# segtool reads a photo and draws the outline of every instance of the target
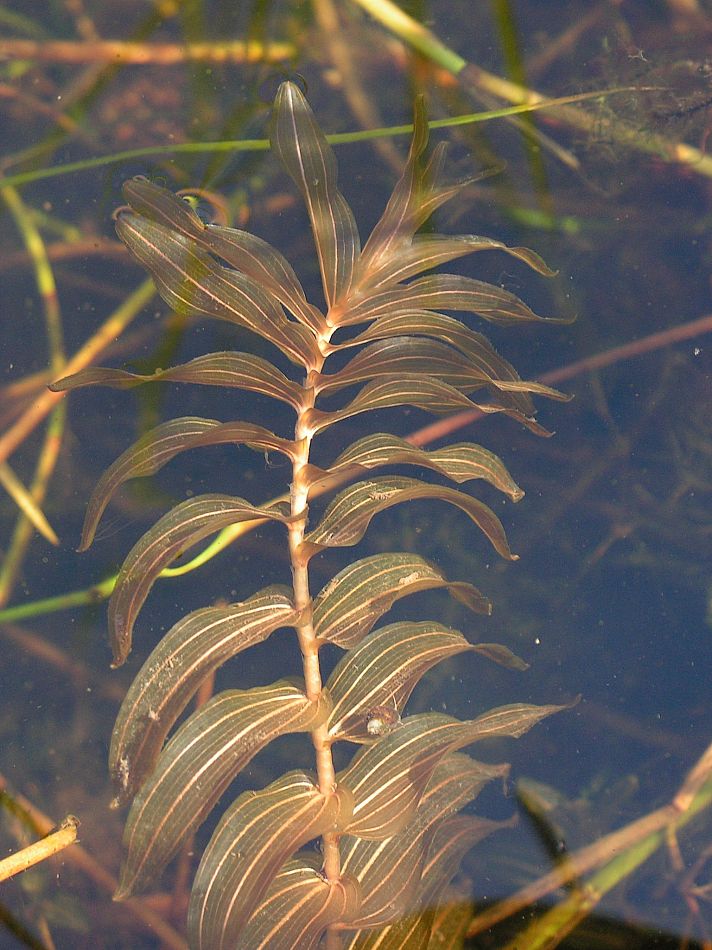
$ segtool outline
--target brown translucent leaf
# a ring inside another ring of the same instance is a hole
[[[264,687],[220,692],[192,714],[163,749],[149,778],[142,786],[133,802],[124,831],[125,857],[117,896],[124,897],[144,889],[153,882],[186,839],[200,826],[229,785],[256,753],[276,737],[293,732],[309,731],[324,721],[329,709],[328,694],[323,693],[320,701],[312,703],[296,685],[283,681]]]
[[[437,160],[431,165],[425,167],[420,160],[427,146],[429,134],[423,96],[416,98],[414,109],[414,128],[408,156],[403,172],[392,193],[381,217],[373,229],[364,248],[359,265],[359,276],[363,278],[377,271],[379,266],[391,260],[400,247],[409,244],[416,230],[425,222],[437,205],[444,202],[453,192],[449,189],[440,189],[439,173],[443,163]],[[439,189],[443,195],[437,203],[428,200],[437,194]]]
[[[308,864],[301,858],[287,863],[272,881],[257,910],[240,936],[240,950],[275,950],[293,948],[301,950],[317,950],[324,930],[331,924],[351,920],[359,904],[358,888],[350,878],[344,877],[332,885],[317,868]]]
[[[112,368],[92,367],[51,384],[54,391],[70,390],[85,386],[102,385],[122,389],[157,381],[168,381],[237,388],[260,393],[285,402],[296,409],[300,409],[300,388],[266,360],[250,354],[230,351],[203,355],[181,365],[164,370],[158,369],[154,373],[143,375]]]
[[[317,331],[323,330],[326,324],[323,316],[317,308],[307,301],[302,287],[292,267],[282,254],[262,239],[247,232],[209,224],[205,232],[205,246],[224,260],[250,276],[271,293],[302,323]]]
[[[436,908],[439,903],[443,890],[458,870],[464,855],[476,844],[493,833],[507,827],[511,827],[512,821],[494,821],[467,814],[465,815],[451,815],[438,825],[429,844],[418,891],[418,902],[420,907]]]
[[[242,443],[263,451],[267,450],[282,452],[291,458],[293,442],[282,439],[260,426],[242,422],[222,423],[216,420],[193,417],[180,417],[162,424],[149,431],[128,449],[103,473],[90,498],[87,508],[79,551],[84,551],[92,544],[97,526],[108,503],[115,492],[126,480],[140,476],[153,475],[179,453],[200,446],[228,443]]]
[[[344,739],[355,742],[371,742],[391,729],[399,720],[400,713],[420,678],[433,666],[447,658],[473,649],[462,634],[433,621],[417,622],[397,622],[370,633],[341,659],[326,682],[334,704],[327,723],[331,740]]]
[[[277,628],[293,625],[299,614],[292,604],[290,588],[270,586],[241,603],[204,608],[190,613],[175,624],[164,636],[151,653],[134,679],[123,701],[112,734],[109,765],[117,796],[117,805],[132,797],[153,768],[166,736],[205,677],[232,657],[253,645],[263,641]]]
[[[500,521],[488,507],[478,500],[455,489],[421,482],[417,480],[398,476],[393,476],[355,483],[338,494],[329,505],[316,528],[306,536],[304,544],[316,551],[328,547],[350,546],[358,543],[364,535],[373,516],[397,504],[418,499],[436,499],[448,502],[463,511],[484,532],[499,555],[514,561],[517,557],[511,553]]]
[[[131,212],[121,211],[116,218],[116,232],[137,260],[151,273],[160,296],[177,312],[188,315],[198,313],[246,327],[274,344],[291,360],[301,366],[311,366],[315,355],[314,337],[306,327],[288,320],[277,301],[272,298],[253,280],[244,274],[219,264],[190,238]]]
[[[347,787],[353,796],[354,806],[352,819],[345,831],[348,835],[377,841],[387,839],[404,829],[412,819],[427,783],[438,764],[450,750],[466,743],[462,722],[440,714],[430,713],[406,718],[394,726],[392,730],[356,755],[349,766],[338,777],[339,785]]]
[[[428,946],[430,950],[464,950],[466,934],[473,916],[473,905],[471,899],[465,894],[461,894],[449,888],[444,894],[441,903],[432,908],[431,938]]]
[[[409,405],[437,414],[480,408],[486,412],[502,411],[503,407],[482,405],[469,399],[456,388],[433,377],[413,375],[386,378],[368,383],[344,409],[333,411],[313,409],[304,414],[305,422],[316,432],[359,413],[398,406]]]
[[[431,234],[415,236],[412,243],[400,248],[373,271],[370,284],[376,290],[395,282],[401,282],[409,277],[471,253],[483,250],[500,250],[522,261],[544,276],[552,277],[556,275],[534,251],[523,247],[512,247],[491,238],[477,235],[448,235]]]
[[[339,830],[350,810],[348,800],[338,794],[323,796],[306,773],[291,771],[261,791],[243,793],[224,814],[211,838],[200,863],[194,882],[188,911],[188,933],[190,945],[195,950],[232,950],[240,945],[240,934],[283,864],[302,844],[328,831]]]
[[[499,287],[468,277],[446,274],[435,274],[367,296],[363,301],[350,308],[340,321],[340,325],[352,325],[372,320],[387,314],[416,308],[473,312],[493,323],[507,325],[513,322],[532,322],[563,323],[571,321],[561,318],[544,318],[536,314],[517,296]]]
[[[432,913],[426,912],[422,914],[409,915],[396,923],[380,928],[359,930],[349,935],[349,939],[343,944],[343,950],[406,950],[428,950],[431,931],[431,925]]]
[[[349,565],[328,582],[315,598],[313,608],[313,620],[316,633],[320,638],[350,649],[360,642],[378,619],[400,598],[421,590],[444,588],[454,597],[474,612],[491,614],[491,604],[474,586],[463,582],[449,582],[436,567],[417,555],[406,553],[383,553],[364,558]]]
[[[437,823],[472,801],[487,782],[494,778],[502,778],[507,772],[509,767],[484,765],[458,753],[450,753],[436,768],[427,785],[414,816],[403,831],[383,841],[372,841],[345,835],[341,839],[342,871],[351,875],[358,881],[363,897],[360,909],[352,924],[358,927],[376,927],[397,920],[413,908],[415,891],[419,885],[425,852],[429,840],[428,833]]]
[[[400,374],[410,376],[421,374],[438,378],[457,388],[475,389],[493,382],[489,374],[451,347],[437,341],[403,336],[377,341],[366,346],[342,369],[332,374],[313,374],[316,394],[330,394],[344,387],[379,377]]]
[[[242,230],[214,225],[206,225],[184,199],[143,177],[138,176],[126,182],[123,188],[125,198],[134,211],[157,223],[191,238],[204,250],[211,252],[265,288],[301,322],[317,330],[324,326],[324,319],[317,309],[307,302],[301,285],[292,267],[280,252],[260,238]]]
[[[474,443],[457,443],[427,452],[394,435],[386,433],[374,433],[355,442],[339,455],[327,471],[331,473],[356,465],[364,469],[371,469],[387,465],[411,464],[429,468],[460,484],[473,479],[484,479],[517,502],[525,495],[514,481],[502,462],[495,454]]]
[[[515,704],[493,709],[474,720],[462,722],[440,713],[429,713],[408,717],[397,724],[384,736],[357,754],[350,765],[339,775],[339,783],[349,789],[354,799],[353,817],[345,832],[358,837],[377,840],[387,838],[401,830],[411,818],[427,783],[439,763],[447,753],[485,738],[500,736],[518,737],[542,719],[564,707]]]
[[[406,830],[383,841],[371,841],[345,835],[341,840],[342,854],[347,854],[341,869],[355,876],[359,884],[363,898],[359,911],[350,923],[352,927],[362,929],[380,928],[400,919],[412,906],[419,882],[426,846],[423,834],[408,835]]]
[[[275,101],[271,137],[272,147],[303,196],[310,219],[321,270],[325,298],[330,309],[349,288],[355,263],[361,251],[357,227],[351,210],[337,186],[337,167],[335,157],[306,100],[298,87],[293,82],[285,82],[280,85]]]
[[[151,181],[144,176],[136,176],[124,182],[122,189],[123,196],[133,211],[153,222],[175,231],[189,238],[198,238],[206,226],[189,202],[165,188]]]
[[[422,310],[410,310],[382,316],[352,339],[331,346],[335,351],[375,340],[403,336],[429,336],[454,346],[479,368],[485,377],[502,382],[520,380],[519,376],[511,364],[499,355],[485,336],[471,329],[459,320],[444,314]],[[533,414],[534,408],[531,399],[524,393],[512,398],[512,405],[528,416]]]
[[[109,605],[109,634],[114,657],[113,667],[121,665],[130,652],[132,631],[137,614],[159,574],[180,554],[208,536],[229,525],[249,520],[264,519],[284,522],[288,519],[273,508],[256,507],[243,499],[221,494],[207,494],[192,498],[176,506],[159,520],[134,546],[127,556],[119,573]]]

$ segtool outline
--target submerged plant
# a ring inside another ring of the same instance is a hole
[[[439,414],[476,406],[488,413],[505,413],[536,431],[530,394],[560,395],[540,384],[523,381],[483,336],[438,310],[470,311],[501,325],[540,320],[522,301],[501,288],[462,276],[416,274],[477,250],[502,249],[543,274],[551,273],[535,253],[477,236],[415,235],[424,221],[463,185],[442,183],[443,145],[424,163],[428,128],[421,99],[416,106],[414,136],[403,174],[363,250],[351,210],[337,188],[335,159],[300,89],[284,82],[275,103],[271,145],[306,201],[321,271],[326,311],[309,303],[291,266],[274,247],[245,232],[204,223],[186,200],[140,177],[124,185],[129,206],[117,212],[117,232],[135,257],[150,271],[164,300],[177,311],[227,320],[269,341],[297,368],[290,376],[262,357],[234,351],[209,354],[147,377],[112,369],[91,369],[54,384],[62,390],[96,383],[123,388],[156,379],[252,390],[288,404],[297,417],[291,438],[250,422],[183,417],[159,425],[123,454],[102,477],[89,504],[81,545],[86,550],[112,493],[128,478],[154,473],[178,453],[197,446],[237,443],[286,456],[292,466],[288,500],[262,505],[225,494],[203,494],[178,504],[137,542],[122,565],[108,612],[115,667],[127,659],[137,614],[161,571],[187,549],[229,525],[257,519],[279,523],[285,532],[292,573],[291,586],[269,586],[238,603],[200,608],[176,622],[149,656],[126,696],[114,728],[109,759],[119,804],[133,799],[125,830],[126,855],[117,897],[125,897],[151,884],[253,756],[278,735],[311,732],[315,759],[258,791],[244,792],[225,810],[201,858],[187,914],[190,946],[207,950],[267,947],[425,947],[438,945],[447,918],[435,913],[464,853],[496,825],[462,812],[488,780],[506,774],[507,765],[483,765],[458,750],[486,737],[518,736],[559,707],[516,704],[491,709],[470,722],[434,712],[400,717],[417,681],[436,663],[470,650],[514,668],[525,665],[502,645],[470,642],[438,621],[398,622],[372,629],[396,600],[419,591],[442,588],[472,611],[489,614],[490,603],[472,584],[452,581],[415,553],[383,553],[360,558],[342,569],[313,597],[309,577],[310,560],[323,550],[360,542],[375,515],[401,502],[427,498],[449,502],[484,533],[499,554],[513,560],[501,523],[489,508],[466,492],[440,483],[485,479],[515,501],[523,495],[499,459],[478,444],[458,443],[426,452],[387,432],[374,432],[352,443],[326,468],[312,462],[312,443],[320,433],[359,413],[408,405]],[[227,660],[285,626],[295,629],[303,659],[303,679],[220,692],[167,736],[202,681]],[[310,498],[346,483],[317,519],[308,524]],[[337,773],[331,751],[336,742],[360,745],[347,767]],[[384,466],[416,466],[442,481],[374,472]],[[327,677],[321,648],[330,643],[344,654]],[[359,390],[325,409],[320,400],[354,387]],[[320,850],[299,851],[318,838]]]

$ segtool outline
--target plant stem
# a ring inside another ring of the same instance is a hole
[[[319,645],[312,621],[312,602],[309,586],[308,564],[309,554],[304,552],[303,543],[308,517],[308,482],[305,476],[313,434],[306,421],[307,412],[314,407],[315,396],[309,373],[303,391],[303,401],[295,427],[295,451],[290,499],[290,514],[294,519],[289,526],[289,544],[295,605],[301,612],[297,627],[297,631],[303,662],[306,695],[313,702],[317,702],[322,694],[323,687],[319,659]],[[311,732],[315,753],[319,789],[324,796],[333,795],[336,789],[335,773],[327,726],[323,723]],[[323,868],[326,878],[335,885],[340,879],[340,856],[337,833],[326,833],[322,838],[324,864]],[[325,360],[322,356],[313,370],[319,372]]]

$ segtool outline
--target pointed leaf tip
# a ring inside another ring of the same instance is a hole
[[[338,188],[336,159],[301,90],[293,82],[285,82],[279,88],[275,102],[271,135],[272,147],[302,194],[310,220],[321,271],[325,297],[330,308],[348,290],[360,251],[360,241],[354,216],[348,204]]]

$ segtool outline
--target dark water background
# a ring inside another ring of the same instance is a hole
[[[419,688],[408,711],[433,708],[467,718],[506,702],[582,702],[519,740],[481,750],[483,759],[512,762],[513,786],[488,790],[477,809],[497,818],[516,810],[515,783],[524,778],[545,785],[552,835],[571,851],[667,803],[710,740],[710,503],[712,483],[712,352],[709,335],[700,335],[568,380],[572,403],[540,402],[539,421],[557,434],[543,441],[506,419],[490,418],[458,433],[499,453],[527,494],[518,507],[477,489],[502,518],[520,562],[498,562],[483,539],[443,505],[419,503],[379,515],[361,546],[314,561],[315,591],[347,560],[377,551],[416,550],[454,577],[476,583],[496,604],[491,620],[473,619],[436,594],[405,601],[391,618],[437,616],[476,639],[501,641],[532,664],[526,674],[504,671],[476,658],[441,666]],[[502,163],[505,171],[473,186],[436,216],[437,231],[478,233],[534,248],[560,273],[548,282],[501,255],[475,255],[450,269],[505,286],[541,313],[578,317],[573,326],[484,330],[525,379],[709,314],[712,180],[708,169],[651,155],[655,143],[684,141],[705,151],[712,114],[712,7],[701,2],[698,18],[684,19],[672,3],[520,3],[473,5],[441,0],[403,5],[460,55],[499,76],[523,66],[531,87],[554,96],[632,84],[655,88],[587,103],[590,128],[573,130],[552,111],[533,121],[571,157],[573,169],[540,144],[528,150],[519,128],[502,120],[437,134],[451,139],[453,178]],[[119,863],[122,815],[108,811],[107,748],[120,696],[161,634],[185,612],[220,598],[239,599],[289,574],[279,532],[262,528],[198,573],[157,584],[137,625],[134,651],[125,667],[110,674],[104,603],[27,618],[0,628],[0,770],[12,793],[21,793],[55,820],[70,812],[81,817],[81,843],[115,874]],[[75,554],[86,499],[102,470],[145,429],[177,413],[251,419],[287,435],[288,416],[248,394],[169,386],[131,393],[85,389],[71,397],[61,453],[44,508],[63,545],[56,549],[35,534],[22,564],[9,606],[87,588],[115,570],[134,541],[170,505],[200,491],[226,491],[260,503],[285,490],[286,469],[247,450],[214,448],[181,456],[156,477],[129,485],[109,512],[91,553]],[[3,169],[8,174],[145,145],[264,137],[268,93],[280,71],[269,64],[90,65],[7,56],[1,64]],[[72,355],[143,277],[120,252],[92,253],[91,241],[113,238],[110,217],[125,178],[142,173],[176,188],[199,184],[224,194],[237,221],[273,243],[294,263],[311,299],[319,301],[318,275],[303,211],[291,186],[267,152],[132,159],[22,186],[22,200],[41,220],[57,282],[67,354]],[[91,5],[93,27],[101,38],[176,43],[245,38],[291,42],[316,115],[328,132],[358,128],[331,48],[306,2],[195,3],[163,18],[139,3]],[[158,947],[76,868],[64,863],[41,868],[0,888],[0,905],[35,933],[44,919],[60,947]],[[406,58],[381,29],[346,2],[338,8],[353,68],[377,119],[385,126],[409,121],[415,90],[425,90],[433,118],[483,108],[445,76]],[[5,387],[48,366],[41,298],[16,227],[6,209],[0,218],[2,302],[0,384]],[[613,920],[595,946],[617,946],[617,926],[649,926],[656,932],[704,937],[710,916],[691,917],[679,874],[664,849],[604,901],[598,911]],[[156,298],[100,363],[144,371],[250,341],[226,325],[175,322]],[[518,826],[475,851],[465,867],[475,900],[502,896],[549,869],[550,859],[524,813]],[[396,172],[370,142],[338,147],[341,184],[365,236],[391,191]],[[1,8],[7,37],[80,40],[82,18],[62,3],[14,3]],[[299,671],[297,646],[282,632],[221,670],[217,685],[251,686]],[[283,771],[295,748],[291,738],[256,758],[235,788],[257,787]],[[710,844],[710,816],[694,824],[680,840],[687,870]],[[373,424],[365,415],[324,437],[326,459]],[[10,459],[16,473],[30,483],[41,437],[35,432]],[[405,436],[430,420],[413,409],[385,414],[382,426]],[[5,494],[0,499],[0,552],[9,548],[16,509]],[[18,848],[15,825],[6,810],[0,816],[2,854]],[[45,642],[82,667],[81,675],[41,652]],[[11,423],[15,391],[0,390],[3,426]],[[613,123],[623,118],[636,141],[617,141]],[[519,38],[506,55],[503,23],[515,26]],[[15,153],[40,145],[40,155],[18,165]],[[0,947],[24,944],[0,928]],[[709,865],[702,862],[696,884],[709,882]]]

